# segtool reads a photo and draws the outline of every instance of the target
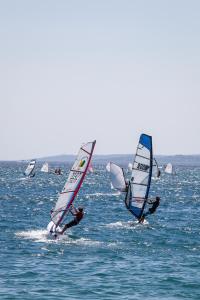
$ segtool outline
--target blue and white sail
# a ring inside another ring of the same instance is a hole
[[[132,172],[127,191],[125,200],[125,204],[128,210],[138,219],[140,219],[143,213],[148,197],[151,181],[153,161],[152,138],[153,137],[143,134],[140,137],[139,142],[136,153],[132,168]]]
[[[34,171],[36,164],[36,160],[31,160],[28,165],[24,173],[24,175],[28,176],[29,177],[33,177],[35,175]]]
[[[64,217],[70,210],[71,206],[81,186],[88,169],[92,156],[96,141],[94,141],[85,144],[81,147],[77,156],[76,160],[73,165],[71,169],[67,180],[62,191],[59,195],[55,208],[51,212],[51,221],[48,225],[47,228],[49,232],[55,232],[57,227],[60,225]]]
[[[125,192],[126,190],[126,184],[125,180],[124,173],[123,169],[117,165],[111,162],[110,163],[110,172],[111,186],[115,189],[116,189],[121,192]]]

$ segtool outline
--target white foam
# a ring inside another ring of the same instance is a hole
[[[95,193],[86,195],[87,199],[88,197],[92,197],[97,196],[95,197],[104,196],[110,196],[108,197],[113,196],[119,196],[121,193],[118,191],[117,191],[113,193]]]
[[[27,239],[35,240],[37,242],[46,242],[50,241],[51,242],[50,238],[49,240],[48,237],[48,231],[46,230],[31,230],[27,231],[23,231],[15,233],[15,235],[22,238]]]
[[[24,181],[29,179],[29,177],[24,177],[17,179],[20,181]]]
[[[123,222],[119,221],[114,223],[107,224],[106,227],[111,228],[121,228],[132,229],[139,226],[147,225],[149,224],[147,220],[143,220],[145,221],[143,223],[139,223],[139,221],[133,221]]]
[[[30,231],[26,231],[16,232],[15,235],[20,238],[34,240],[35,242],[52,243],[72,244],[75,244],[85,246],[93,246],[102,244],[102,242],[96,241],[81,237],[82,238],[74,238],[70,237],[70,231],[68,236],[67,234],[64,235],[59,235],[57,239],[54,238],[49,235],[47,230],[28,230]]]

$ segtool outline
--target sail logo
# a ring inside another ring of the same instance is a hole
[[[70,183],[75,183],[79,178],[81,174],[79,173],[81,172],[77,172],[75,170],[69,180]]]
[[[78,168],[83,168],[85,165],[88,159],[86,155],[85,157],[82,158],[79,163]]]
[[[141,163],[138,163],[137,168],[139,170],[143,171],[147,171],[149,168],[149,166]]]
[[[85,160],[81,160],[79,166],[79,167],[83,167],[85,163]]]

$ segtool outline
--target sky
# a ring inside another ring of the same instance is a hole
[[[103,0],[99,1],[95,0],[27,0],[0,0],[0,127],[0,139],[1,143],[0,160],[20,160],[60,154],[75,154],[82,143],[97,139],[95,154],[134,153],[141,133],[152,135],[155,154],[200,154],[200,5],[200,1],[170,0],[166,1],[154,0]]]

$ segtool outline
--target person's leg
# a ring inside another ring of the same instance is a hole
[[[68,228],[69,228],[78,224],[76,220],[73,220],[67,224],[65,224],[61,232],[62,235]]]
[[[77,221],[75,220],[73,220],[67,224],[66,225],[66,229],[67,229],[73,226],[77,225]]]

